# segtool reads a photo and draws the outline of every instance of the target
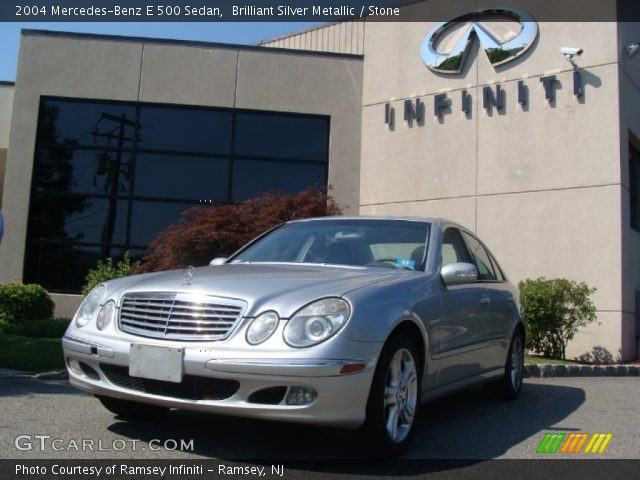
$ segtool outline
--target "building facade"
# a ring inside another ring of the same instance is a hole
[[[516,18],[492,13],[494,17],[443,25],[432,45],[441,65],[430,65],[425,51],[438,22],[394,23],[351,21],[317,28],[250,47],[31,31],[24,31],[11,115],[0,118],[0,142],[11,131],[2,192],[7,231],[0,250],[0,282],[18,279],[43,283],[53,292],[60,312],[77,304],[76,290],[83,273],[100,257],[120,255],[125,249],[140,255],[154,234],[177,219],[180,211],[209,196],[218,201],[235,201],[272,188],[293,192],[317,182],[332,184],[334,197],[351,214],[437,216],[449,217],[478,233],[494,252],[513,281],[543,276],[570,278],[593,286],[599,321],[580,331],[568,350],[571,356],[600,351],[625,360],[637,357],[639,327],[636,300],[640,284],[640,57],[630,56],[624,48],[640,40],[639,24],[534,22],[537,30],[526,46],[505,59],[479,32],[484,25],[500,43],[518,37],[523,24]],[[466,48],[459,57],[443,62],[460,44]],[[581,50],[581,55],[562,54],[565,46]],[[9,95],[0,91],[2,105]]]
[[[14,82],[4,82],[4,81],[0,83],[0,209],[2,209],[2,192],[4,184],[4,174],[6,167],[6,162],[9,143],[9,134],[13,102]]]

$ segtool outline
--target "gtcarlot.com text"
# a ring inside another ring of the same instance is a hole
[[[147,442],[136,439],[116,439],[108,441],[101,439],[79,438],[73,439],[56,438],[49,435],[37,434],[23,434],[15,437],[14,445],[17,450],[24,451],[76,451],[80,452],[95,451],[143,451],[147,450],[158,451],[162,450],[171,451],[195,451],[194,439],[152,439]]]

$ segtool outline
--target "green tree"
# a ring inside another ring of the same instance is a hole
[[[550,358],[565,359],[567,343],[574,338],[577,331],[596,320],[596,309],[590,297],[597,290],[585,284],[565,279],[551,279],[539,278],[520,281],[519,286],[523,313],[527,322],[527,349]]]

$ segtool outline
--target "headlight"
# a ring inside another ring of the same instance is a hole
[[[75,322],[78,327],[82,327],[88,323],[95,314],[99,306],[106,289],[104,285],[99,285],[92,290],[82,302],[76,316]]]
[[[344,325],[348,319],[351,311],[348,302],[339,298],[326,298],[314,302],[306,306],[293,315],[287,324],[284,330],[284,339],[286,343],[293,347],[306,347],[314,345],[326,340],[336,334]]]
[[[259,315],[252,321],[247,330],[246,337],[247,342],[253,345],[256,345],[265,341],[274,333],[278,325],[279,317],[277,313],[272,311],[268,311]]]
[[[98,329],[103,330],[110,324],[115,314],[116,309],[114,301],[107,301],[98,313],[96,323]]]

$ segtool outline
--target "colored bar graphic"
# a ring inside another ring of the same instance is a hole
[[[547,433],[540,444],[537,450],[537,453],[541,453],[550,454],[556,453],[562,441],[566,435],[565,433]]]
[[[573,434],[569,434],[560,451],[560,453],[568,453],[568,450],[575,440],[576,434],[572,433]]]
[[[607,447],[613,436],[613,434],[609,433],[599,433],[593,435],[588,444],[585,450],[585,453],[604,453]]]
[[[604,453],[611,440],[613,437],[613,433],[595,433],[591,435],[587,432],[567,433],[547,432],[544,436],[537,449],[536,452],[540,454],[549,454],[560,453],[564,454],[595,453]],[[586,443],[586,448],[583,449]]]
[[[536,453],[546,453],[546,446],[550,439],[552,435],[551,433],[547,433],[539,445],[536,451]]]
[[[571,454],[576,454],[580,452],[590,433],[579,432],[581,433],[573,433],[569,434],[561,449],[560,448],[560,453]]]
[[[590,453],[593,446],[599,436],[599,434],[594,434],[589,441],[586,448],[585,449],[585,453]]]
[[[581,450],[587,439],[589,435],[588,433],[584,433],[582,436],[582,438],[579,442],[574,452],[569,452],[572,453],[580,453]]]
[[[614,434],[608,433],[605,438],[600,448],[598,453],[604,453],[605,450],[611,440]]]

